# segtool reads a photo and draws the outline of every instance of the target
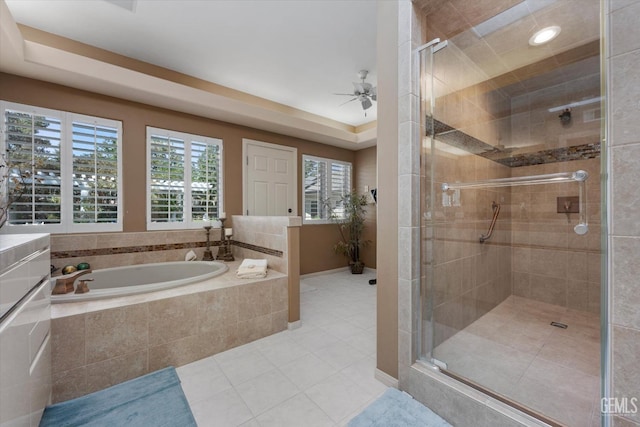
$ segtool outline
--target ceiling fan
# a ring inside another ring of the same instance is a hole
[[[368,74],[368,70],[361,70],[357,73],[362,82],[353,82],[354,88],[354,92],[349,94],[345,93],[334,93],[335,95],[352,96],[353,98],[340,105],[343,105],[356,100],[360,101],[366,117],[366,110],[372,106],[372,101],[377,101],[377,88],[372,86],[370,83],[366,83],[365,80]]]

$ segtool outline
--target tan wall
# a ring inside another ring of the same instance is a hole
[[[377,182],[379,200],[377,213],[377,369],[393,377],[398,378],[398,198],[398,24],[398,4],[394,2],[378,1],[378,25],[377,42],[378,64],[378,111]]]
[[[341,255],[337,255],[333,250],[335,243],[340,240],[340,235],[336,224],[308,224],[301,227],[301,242],[312,242],[316,243],[307,245],[300,255],[301,274],[305,274],[348,266],[348,259]],[[358,193],[363,193],[365,185],[371,189],[376,187],[376,147],[372,147],[355,152],[353,185]],[[366,266],[370,268],[376,268],[376,207],[373,203],[368,206],[363,237],[372,243],[362,251],[361,257]]]
[[[310,224],[301,226],[300,235],[301,242],[309,242],[300,253],[300,274],[306,274],[321,271],[334,269],[348,266],[348,259],[341,255],[334,253],[333,246],[341,239],[337,224]]]
[[[371,147],[356,152],[355,169],[355,182],[354,186],[359,193],[364,193],[367,186],[369,190],[377,187],[377,147]],[[376,269],[376,245],[377,207],[372,198],[369,206],[368,204],[363,238],[372,242],[361,252],[361,258],[367,267]]]
[[[140,232],[146,229],[145,209],[146,195],[146,125],[223,139],[224,154],[224,209],[228,217],[242,214],[242,139],[246,138],[298,148],[298,183],[301,179],[303,153],[351,162],[355,162],[355,152],[348,150],[268,132],[159,108],[40,81],[8,74],[0,73],[0,93],[3,100],[54,109],[90,115],[122,121],[123,127],[124,232]],[[303,257],[303,272],[308,273],[344,266],[343,261],[332,257],[332,247],[325,237],[333,225],[304,227],[301,236],[301,253]],[[301,213],[301,199],[298,208]]]

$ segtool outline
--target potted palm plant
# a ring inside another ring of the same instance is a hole
[[[352,274],[362,274],[364,268],[364,264],[360,258],[360,253],[361,249],[369,245],[371,241],[363,239],[364,223],[368,198],[366,194],[359,195],[355,190],[342,196],[339,204],[342,208],[344,214],[338,216],[333,208],[331,218],[338,224],[341,238],[334,246],[334,251],[348,258]]]

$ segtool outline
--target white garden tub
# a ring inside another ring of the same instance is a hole
[[[222,262],[212,261],[179,261],[171,262],[145,264],[96,270],[91,273],[81,276],[76,281],[76,287],[81,279],[94,279],[88,284],[90,292],[81,294],[70,293],[61,295],[51,295],[51,303],[66,303],[76,301],[86,301],[145,293],[177,287],[198,282],[215,277],[224,273],[228,270],[228,266]],[[52,290],[55,283],[55,277],[51,279]]]

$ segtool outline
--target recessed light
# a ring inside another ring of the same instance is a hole
[[[551,26],[542,29],[536,32],[529,40],[529,44],[533,46],[538,46],[548,42],[552,40],[557,37],[561,30],[560,26]]]

